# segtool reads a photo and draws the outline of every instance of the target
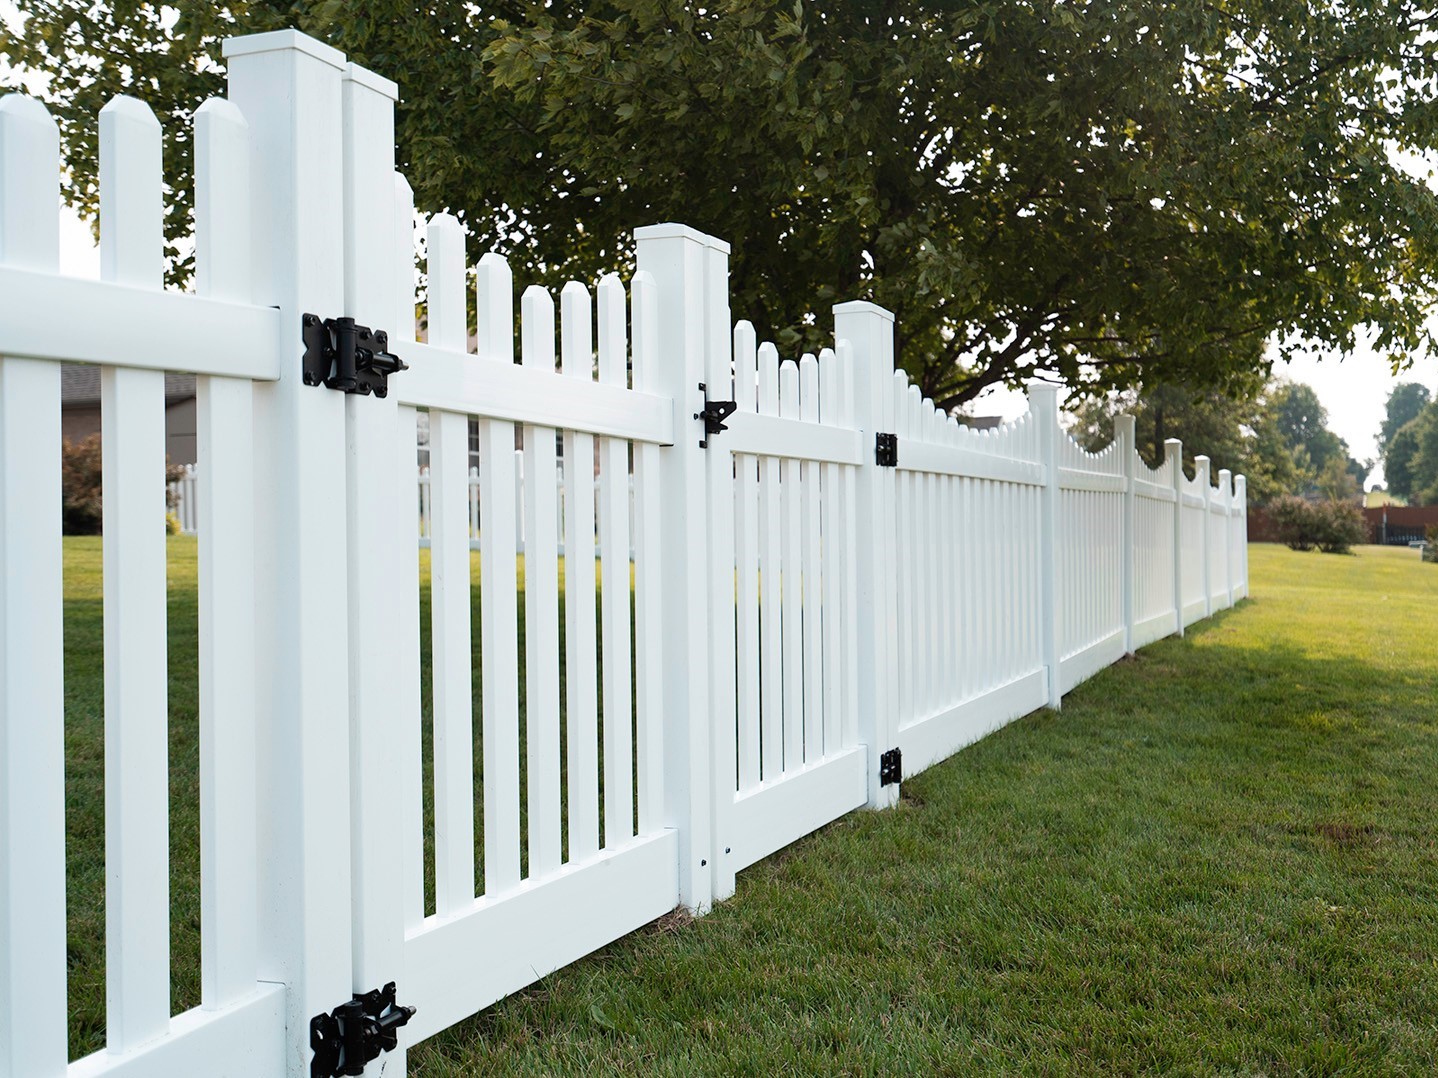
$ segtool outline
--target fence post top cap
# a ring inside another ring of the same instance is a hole
[[[833,314],[858,314],[869,313],[878,315],[891,323],[895,321],[895,315],[886,308],[867,300],[854,300],[836,304],[832,308]]]
[[[286,29],[266,33],[227,38],[222,42],[222,55],[226,58],[276,51],[296,51],[317,59],[343,71],[346,66],[346,57],[342,52],[312,37],[294,29]]]
[[[399,88],[397,83],[351,61],[345,68],[343,79],[360,85],[393,101],[399,101]]]
[[[730,253],[730,246],[727,242],[706,234],[690,226],[675,222],[665,222],[639,227],[634,230],[635,241],[680,238],[688,239],[726,255]]]

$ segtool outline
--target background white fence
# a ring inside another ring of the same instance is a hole
[[[638,229],[635,277],[524,290],[517,306],[509,266],[492,254],[468,268],[459,221],[439,214],[427,226],[428,341],[416,343],[412,194],[378,148],[392,145],[395,86],[298,33],[230,40],[230,95],[196,114],[196,294],[161,291],[160,128],[143,104],[121,97],[100,115],[103,282],[55,276],[58,135],[43,107],[15,94],[0,100],[0,942],[0,1075],[309,1075],[311,1019],[391,980],[417,1013],[370,1075],[403,1071],[405,1048],[679,904],[699,912],[733,892],[737,871],[848,810],[893,804],[900,779],[1067,691],[1115,659],[1247,594],[1244,479],[1184,475],[1176,442],[1156,472],[1138,460],[1129,419],[1106,451],[1086,454],[1059,428],[1054,388],[1035,386],[1028,415],[996,431],[971,431],[936,410],[894,365],[893,316],[867,302],[836,306],[834,348],[787,360],[729,314],[727,244],[676,224]],[[64,692],[59,481],[59,362],[103,367],[108,1049],[67,1062]],[[183,522],[199,539],[202,1006],[171,1017],[162,370],[199,373],[199,464],[186,474]],[[300,326],[307,311],[392,329],[389,346],[408,362],[381,399],[302,384]],[[416,549],[418,412],[428,412],[428,589]],[[477,354],[467,353],[469,281],[477,297]],[[896,435],[896,461],[880,460],[879,435]],[[470,422],[477,419],[478,467],[471,472]],[[517,553],[525,550],[522,630]],[[480,545],[478,596],[469,551]]]

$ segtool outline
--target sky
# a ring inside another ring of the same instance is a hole
[[[1316,349],[1290,363],[1275,363],[1274,375],[1312,386],[1327,412],[1330,428],[1348,443],[1351,455],[1360,460],[1377,459],[1376,435],[1384,417],[1387,397],[1396,383],[1407,381],[1423,383],[1438,398],[1438,359],[1420,360],[1395,377],[1388,361],[1363,344],[1348,355]],[[1001,415],[1006,419],[1016,418],[1025,411],[1025,396],[1012,390],[996,390],[980,395],[973,408],[974,415]],[[1364,486],[1382,485],[1381,463],[1369,476]]]

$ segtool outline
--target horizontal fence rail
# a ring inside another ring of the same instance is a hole
[[[417,257],[412,188],[393,167],[395,85],[293,30],[228,40],[229,94],[195,113],[195,292],[163,289],[161,129],[144,104],[121,97],[100,113],[102,279],[83,283],[58,276],[59,130],[41,104],[16,94],[0,99],[0,908],[0,1076],[403,1074],[408,1047],[677,906],[701,913],[732,893],[744,868],[853,809],[894,805],[901,781],[1010,721],[1047,706],[1126,653],[1176,633],[1247,595],[1246,482],[1169,442],[1157,469],[1138,456],[1132,417],[1119,417],[1113,444],[1089,453],[1060,426],[1056,388],[1034,385],[1025,416],[993,430],[973,430],[935,406],[895,363],[893,314],[862,300],[835,306],[832,347],[788,357],[730,312],[728,244],[675,223],[637,229],[633,277],[519,288],[503,257],[469,261],[459,218],[433,215]],[[104,763],[67,758],[59,373],[66,362],[102,368]],[[105,890],[104,1043],[71,1049],[74,984],[67,984],[66,780],[102,786]],[[178,780],[170,761],[168,580],[165,519],[198,549],[198,766]],[[171,790],[197,798],[201,1003],[173,1015]],[[405,362],[365,395],[336,367],[304,379],[307,315],[388,331],[385,347]],[[164,370],[197,375],[197,461],[165,488]],[[394,982],[396,1045],[379,1063],[353,1057],[344,1004]]]

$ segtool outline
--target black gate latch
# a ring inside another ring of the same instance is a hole
[[[308,386],[323,385],[349,394],[374,395],[380,398],[387,396],[389,375],[409,368],[397,355],[389,354],[387,332],[355,324],[354,318],[321,319],[316,315],[305,313],[302,320],[302,334],[305,347],[303,362],[303,381]]]
[[[310,1022],[310,1045],[314,1053],[311,1068],[311,1078],[339,1078],[362,1075],[366,1064],[380,1055],[397,1047],[397,1031],[415,1014],[415,1008],[396,1004],[396,982],[390,982],[382,989],[369,991],[336,1008],[332,1013],[316,1015]]]
[[[702,411],[694,414],[694,419],[703,419],[705,427],[705,437],[699,441],[700,447],[707,448],[707,438],[728,429],[724,421],[737,410],[736,401],[709,401],[706,383],[699,383],[698,387],[705,395],[705,404]]]
[[[884,467],[897,467],[898,461],[898,439],[895,433],[878,432],[876,436],[876,465]]]
[[[881,754],[879,764],[879,775],[881,787],[902,782],[902,761],[901,750],[896,747]]]

